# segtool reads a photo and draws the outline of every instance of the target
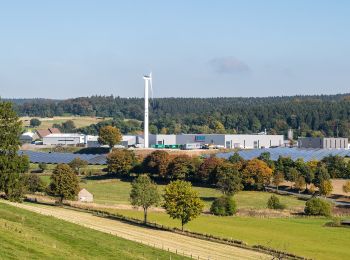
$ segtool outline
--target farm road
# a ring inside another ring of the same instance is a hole
[[[45,215],[50,216],[80,225],[86,227],[107,233],[130,240],[149,245],[157,248],[176,252],[181,255],[183,254],[189,257],[191,256],[195,259],[271,259],[271,256],[261,253],[237,247],[217,243],[189,237],[165,231],[141,227],[114,220],[98,217],[89,213],[81,212],[63,208],[41,205],[34,205],[14,203],[2,200],[0,202]]]

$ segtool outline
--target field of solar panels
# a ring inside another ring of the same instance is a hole
[[[277,160],[280,156],[285,157],[289,157],[294,160],[301,158],[306,162],[312,160],[321,160],[325,157],[332,155],[337,155],[343,157],[350,157],[350,149],[309,149],[287,148],[271,148],[267,149],[263,149],[243,150],[238,152],[244,159],[249,160],[258,157],[261,153],[265,152],[269,152],[272,160]],[[231,152],[227,153],[218,153],[216,157],[224,158],[228,158],[234,153]]]

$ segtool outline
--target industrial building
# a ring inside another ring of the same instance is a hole
[[[61,133],[57,134],[50,134],[44,137],[43,138],[43,145],[70,145],[74,146],[75,145],[84,144],[85,140],[85,135],[81,134],[72,134],[64,133]]]
[[[229,148],[227,149],[237,148],[246,149],[263,148],[278,147],[284,145],[284,135],[277,135],[255,134],[250,135],[236,134],[189,134],[169,135],[165,135],[161,134],[159,135],[150,135],[149,140],[150,145],[154,147],[156,146],[163,145],[169,146],[173,145],[177,146],[182,145],[192,144],[211,145],[223,148]],[[193,145],[193,147],[200,147],[200,145]]]
[[[301,148],[305,148],[332,149],[349,149],[348,138],[335,138],[329,137],[331,138],[321,137],[299,137],[298,140],[298,147]]]

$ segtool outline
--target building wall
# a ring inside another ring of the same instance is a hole
[[[224,146],[227,148],[237,148],[246,149],[267,148],[272,147],[283,146],[284,144],[284,136],[282,135],[243,135],[239,134],[237,135],[226,135],[225,137],[225,141]]]
[[[156,135],[151,135],[149,139],[150,140],[150,144],[153,145],[172,145],[176,144],[176,135],[171,135],[160,134]]]
[[[304,137],[298,139],[298,147],[301,148],[305,148],[324,149],[348,149],[348,138],[331,138],[311,137]]]
[[[75,145],[83,143],[83,142],[79,136],[67,137],[61,136],[63,137],[56,136],[58,137],[52,137],[47,136],[43,138],[43,144],[46,145]]]
[[[210,144],[223,146],[227,148],[240,148],[244,149],[263,148],[267,148],[275,146],[282,146],[284,143],[284,135],[245,135],[237,134],[233,135],[221,134],[199,134],[201,135],[193,134],[185,134],[183,135],[176,135],[176,144],[197,143]]]
[[[176,135],[176,144],[181,145],[192,143],[212,144],[215,145],[225,145],[225,135],[221,134],[179,134],[181,135]]]
[[[328,149],[338,148],[339,149],[348,149],[348,138],[323,138],[323,148]]]

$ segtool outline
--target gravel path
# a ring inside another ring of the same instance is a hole
[[[237,247],[222,244],[203,240],[189,237],[165,231],[137,226],[118,221],[95,216],[89,213],[81,212],[63,208],[41,205],[34,205],[14,203],[2,200],[1,202],[38,213],[45,215],[50,216],[100,231],[118,236],[130,240],[155,247],[161,249],[167,250],[198,259],[271,259],[271,256],[261,253]]]

